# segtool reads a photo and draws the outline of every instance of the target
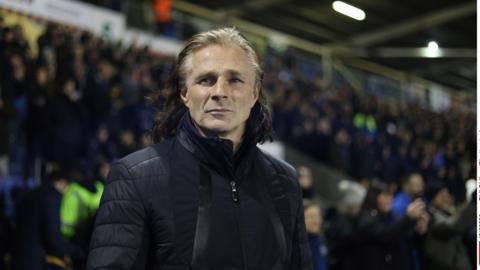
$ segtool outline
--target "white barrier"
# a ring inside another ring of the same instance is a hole
[[[118,40],[122,40],[123,44],[135,44],[139,46],[148,46],[153,51],[168,55],[176,55],[181,49],[182,43],[177,41],[161,37],[155,36],[149,33],[136,29],[126,29],[126,20],[123,14],[89,4],[71,0],[0,0],[0,7],[43,18],[52,21],[70,25],[93,32],[95,34],[109,39]]]
[[[150,50],[161,53],[162,54],[176,56],[180,51],[182,47],[182,43],[177,41],[166,38],[155,36],[149,33],[136,29],[127,29],[122,37],[123,44],[131,44],[133,43],[141,47],[145,46],[149,46]]]
[[[97,7],[89,4],[71,0],[0,0],[0,6],[23,13],[46,18],[52,21],[71,25],[88,30],[98,35],[109,38],[120,39],[125,31],[125,17],[121,14],[102,8]]]

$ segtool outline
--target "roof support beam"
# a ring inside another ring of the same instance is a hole
[[[441,48],[436,51],[432,51],[425,47],[415,48],[391,48],[388,47],[384,48],[378,48],[373,50],[371,56],[377,57],[390,58],[469,58],[476,59],[476,49],[468,49],[446,48]]]
[[[466,3],[432,12],[431,13],[414,18],[389,26],[388,26],[352,37],[349,41],[354,45],[361,46],[368,46],[380,42],[393,39],[423,30],[461,18],[462,18],[476,13],[476,3],[472,1],[473,2]]]
[[[291,12],[293,12],[314,22],[328,25],[332,22],[330,22],[328,17],[324,15],[320,12],[319,7],[314,7],[308,8],[298,5],[291,4],[287,4],[282,7],[283,10],[287,10]]]
[[[319,55],[325,55],[331,53],[333,48],[329,46],[321,46],[313,42],[302,39],[264,26],[235,17],[232,17],[227,20],[232,25],[234,25],[240,29],[250,33],[264,37],[279,36],[285,43],[285,45],[290,46]],[[343,60],[348,61],[346,64],[365,70],[396,80],[403,82],[408,78],[412,81],[419,82],[426,85],[438,85],[438,84],[421,78],[409,73],[391,68],[368,61],[357,58],[348,58],[348,57]],[[172,1],[172,6],[177,10],[186,13],[195,15],[217,23],[224,22],[224,18],[214,11],[207,8],[180,0]],[[449,87],[439,86],[449,93],[453,90]]]
[[[352,58],[352,57],[375,58],[461,58],[476,59],[477,53],[476,49],[464,48],[440,48],[434,51],[430,50],[426,47],[392,47],[366,48],[362,48],[360,47],[354,48],[346,46],[333,46],[328,48],[331,53],[338,56]]]
[[[225,8],[221,9],[221,12],[223,12],[229,16],[240,16],[248,12],[255,11],[260,11],[272,6],[278,4],[288,1],[288,0],[250,0],[252,1],[242,2],[238,4],[232,5]]]
[[[271,17],[273,18],[268,18],[271,22],[278,26],[284,25],[286,27],[291,27],[299,31],[303,31],[311,35],[327,40],[331,42],[338,42],[342,39],[339,35],[334,32],[324,28],[308,22],[293,18],[285,18]]]
[[[439,82],[444,84],[448,84],[455,87],[459,89],[463,89],[471,91],[472,93],[476,92],[476,82],[469,79],[456,74],[444,74]]]
[[[435,77],[441,83],[447,83],[461,89],[461,88],[468,89],[475,89],[476,85],[476,65],[475,61],[462,59],[455,61],[449,61],[442,63],[433,64],[423,68],[412,71],[412,74],[422,77]]]

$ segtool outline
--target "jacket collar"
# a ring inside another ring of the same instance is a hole
[[[191,118],[188,110],[181,119],[177,129],[177,137],[182,145],[200,161],[220,174],[233,180],[237,176],[245,174],[253,161],[250,157],[256,148],[256,140],[248,125],[242,142],[236,154],[233,153],[233,142],[227,139],[223,139],[216,136],[210,136],[204,137],[200,135]]]

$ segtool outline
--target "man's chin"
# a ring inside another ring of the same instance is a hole
[[[204,126],[200,126],[201,131],[204,135],[211,136],[220,136],[220,137],[227,133],[228,133],[228,128],[224,125],[206,125]]]

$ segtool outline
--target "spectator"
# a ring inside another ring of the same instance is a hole
[[[340,169],[345,172],[350,173],[352,168],[351,159],[351,147],[352,147],[350,134],[348,132],[346,128],[342,127],[335,134],[333,151],[331,155],[331,161],[334,166]]]
[[[64,173],[59,170],[51,174],[51,180],[30,192],[21,202],[18,211],[16,232],[13,261],[13,269],[18,270],[27,270],[60,269],[65,268],[67,264],[67,256],[76,257],[82,256],[80,249],[76,246],[64,240],[61,235],[60,222],[60,210],[62,195],[65,191],[68,185],[68,180]]]
[[[318,203],[308,202],[304,204],[304,214],[306,229],[310,246],[312,257],[314,270],[328,270],[327,265],[327,248],[325,240],[323,236],[322,229],[323,218],[322,217],[321,209]]]
[[[422,197],[424,189],[423,177],[420,174],[414,173],[402,180],[402,190],[394,196],[392,206],[392,211],[396,219],[402,219],[406,214],[406,210],[409,204],[410,204],[415,200]],[[419,270],[423,268],[421,264],[424,264],[421,259],[420,249],[421,243],[423,240],[423,236],[417,233],[411,232],[400,241],[402,256],[404,259],[412,258],[413,269]],[[408,261],[404,262],[408,264]]]
[[[87,253],[91,235],[93,231],[94,219],[99,206],[100,201],[104,188],[104,181],[110,168],[109,162],[102,162],[97,165],[96,172],[96,180],[93,181],[85,178],[80,171],[76,171],[72,177],[72,182],[66,189],[63,196],[61,207],[61,229],[63,237],[74,243],[82,249],[82,253]],[[73,262],[75,269],[85,269],[86,258],[76,258]]]
[[[297,171],[298,171],[299,182],[302,189],[302,194],[304,199],[311,199],[316,195],[313,182],[313,178],[311,168],[306,166],[299,166]]]
[[[28,175],[32,176],[32,167],[37,157],[45,157],[46,138],[47,136],[45,127],[48,125],[47,112],[47,100],[52,98],[52,84],[48,77],[48,69],[44,66],[37,66],[33,73],[35,74],[34,81],[29,83],[29,86],[27,90],[27,100],[28,112],[26,121],[27,165],[29,170]]]
[[[395,195],[392,202],[392,211],[395,216],[400,219],[405,216],[408,205],[413,201],[418,198],[422,197],[424,190],[424,184],[423,177],[417,173],[413,173],[403,179],[401,186],[402,190]]]
[[[142,134],[140,138],[140,144],[142,148],[145,148],[150,146],[153,145],[153,140],[151,134],[148,132],[146,132]]]
[[[172,1],[170,0],[154,0],[153,3],[153,9],[155,18],[156,28],[156,33],[161,34],[172,37],[174,36],[173,29],[173,23],[171,19],[171,7]]]
[[[432,216],[427,235],[424,244],[424,249],[430,269],[441,270],[456,270],[473,269],[468,256],[467,249],[462,240],[462,236],[467,233],[473,223],[475,223],[476,199],[472,199],[470,202],[458,208],[455,205],[452,196],[444,184],[440,182],[436,182],[427,187],[426,196],[429,203],[429,210]],[[476,198],[476,190],[472,197]]]
[[[339,191],[339,201],[335,209],[330,212],[325,227],[325,236],[327,241],[327,245],[329,253],[328,266],[330,270],[345,270],[356,269],[360,259],[358,255],[359,251],[362,247],[362,240],[358,230],[358,219],[362,203],[366,194],[366,190],[363,186],[356,182],[345,180],[341,180],[338,185]]]
[[[116,68],[112,62],[106,59],[101,58],[93,67],[96,68],[87,83],[85,91],[85,103],[90,114],[89,120],[93,125],[93,127],[97,127],[101,123],[107,121],[110,110],[112,106],[112,97],[116,95],[114,92],[116,88],[114,88],[114,78],[117,72]],[[107,48],[107,50],[113,48]]]
[[[50,155],[49,156],[50,160],[67,164],[72,165],[80,161],[86,155],[86,140],[87,136],[86,115],[86,109],[81,101],[81,97],[76,87],[75,81],[71,79],[65,79],[61,85],[61,87],[49,106],[50,111],[49,116],[50,121],[49,134]]]
[[[135,136],[131,130],[126,129],[121,131],[118,137],[119,138],[118,157],[123,157],[133,152],[137,149],[137,145],[136,143]]]
[[[110,133],[108,128],[105,124],[101,124],[98,128],[96,132],[95,136],[90,142],[88,150],[88,156],[90,161],[94,164],[101,160],[112,160],[117,157],[118,157],[117,152],[117,147],[114,141],[110,137]]]
[[[397,221],[393,218],[392,207],[392,196],[388,191],[386,185],[379,183],[374,183],[369,187],[362,209],[359,221],[359,233],[363,239],[363,247],[359,250],[360,262],[358,269],[363,269],[368,270],[372,269],[385,270],[394,270],[413,269],[412,262],[407,258],[403,258],[400,249],[400,240],[409,234],[417,226],[416,230],[425,231],[427,216],[424,203],[418,199],[410,204],[407,208],[405,217]],[[409,262],[405,264],[405,259]]]
[[[472,222],[466,232],[463,236],[463,240],[466,247],[467,247],[467,251],[469,256],[471,265],[475,265],[477,262],[477,250],[470,248],[476,246],[477,238],[477,222]],[[478,198],[473,196],[478,195],[473,191],[477,189],[477,181],[474,179],[470,179],[466,181],[465,190],[466,188],[466,198],[467,202],[471,202],[477,205],[476,201]]]
[[[13,106],[12,95],[7,89],[0,88],[0,178],[5,177],[9,174],[9,165],[10,143],[10,130],[9,125],[11,121],[15,116],[16,111]]]

